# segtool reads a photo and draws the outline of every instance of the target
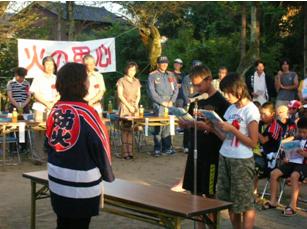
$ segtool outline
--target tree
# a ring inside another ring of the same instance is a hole
[[[180,11],[185,3],[179,2],[121,2],[120,4],[124,7],[124,11],[130,15],[131,15],[131,18],[127,18],[130,22],[132,24],[138,28],[139,34],[142,41],[148,52],[148,59],[152,70],[156,67],[156,61],[158,57],[162,54],[161,37],[158,27],[160,17],[166,14],[171,14],[176,17],[176,13]]]
[[[68,40],[74,40],[75,25],[74,16],[74,1],[66,1],[66,10],[67,14],[68,28]]]
[[[251,19],[250,38],[249,47],[247,51],[245,51],[245,50],[246,42],[247,38],[246,37],[246,13],[245,6],[243,3],[242,8],[242,17],[241,48],[241,54],[239,66],[237,68],[237,72],[242,75],[246,75],[245,74],[253,64],[260,56],[260,33],[259,12],[259,2],[252,2],[252,4],[250,8],[251,15]]]
[[[243,62],[243,58],[245,58],[246,54],[246,43],[247,37],[246,39],[247,29],[247,19],[246,6],[246,2],[242,2],[241,11],[241,28],[240,45],[240,63]]]
[[[12,77],[14,68],[18,65],[17,56],[17,42],[16,38],[21,37],[28,37],[24,34],[34,34],[38,33],[38,30],[32,26],[38,19],[38,15],[32,11],[32,7],[29,5],[27,9],[19,10],[24,7],[30,3],[22,3],[19,9],[14,9],[14,2],[5,1],[0,3],[0,60],[0,77]],[[4,80],[0,80],[0,85],[3,89],[7,82]],[[37,32],[33,33],[34,29]]]
[[[21,11],[16,14],[14,14],[18,11],[16,10],[9,14],[7,11],[8,9],[13,10],[12,6],[13,2],[10,6],[11,1],[2,1],[0,4],[0,38],[1,42],[4,42],[11,38],[15,37],[18,32],[31,27],[31,26],[38,18],[36,14],[32,12],[31,11],[31,7],[30,7],[26,10]],[[21,8],[28,3],[24,2]]]
[[[304,5],[304,71],[303,71],[305,75],[304,75],[306,78],[307,74],[307,3],[305,0]]]

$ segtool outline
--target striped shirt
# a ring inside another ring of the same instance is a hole
[[[30,85],[28,81],[26,80],[20,83],[14,79],[15,80],[10,80],[7,85],[7,91],[11,91],[13,99],[18,103],[24,103],[28,97],[29,95],[29,91]]]

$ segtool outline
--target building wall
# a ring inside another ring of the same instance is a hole
[[[35,26],[46,29],[48,34],[46,38],[46,39],[53,40],[68,40],[68,33],[67,35],[68,27],[68,22],[65,20],[61,19],[59,20],[58,16],[52,13],[44,8],[40,6],[37,6],[33,7],[33,13],[36,13],[40,19],[36,22],[35,22],[33,26]],[[79,34],[83,32],[88,33],[92,32],[90,31],[99,28],[99,29],[108,27],[112,24],[108,23],[100,23],[94,22],[96,23],[85,21],[75,21],[75,34]],[[35,36],[30,38],[36,39],[35,34],[32,35]]]

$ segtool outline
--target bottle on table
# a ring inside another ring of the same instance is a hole
[[[19,107],[17,109],[18,116],[18,120],[24,120],[23,115],[23,107],[22,109],[21,104],[19,101]]]
[[[112,113],[113,111],[113,107],[112,102],[113,101],[109,100],[108,105],[108,113]]]
[[[12,114],[12,121],[13,123],[17,123],[18,121],[18,113],[16,109],[17,108],[14,108]]]
[[[139,117],[144,117],[144,110],[143,105],[140,105],[139,110]]]
[[[164,117],[168,117],[169,114],[168,107],[165,107],[164,110]]]

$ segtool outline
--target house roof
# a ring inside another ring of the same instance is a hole
[[[123,22],[123,18],[122,20],[121,17],[117,16],[104,8],[105,7],[95,7],[75,4],[74,7],[74,15],[73,15],[75,20],[86,21],[105,23]],[[59,3],[51,2],[36,2],[38,5],[46,9],[52,13],[56,15],[58,15],[59,9],[58,11],[58,6],[55,4],[59,4]],[[62,11],[62,15],[63,19],[67,19],[67,15],[66,4],[64,3],[60,3],[60,5]]]

